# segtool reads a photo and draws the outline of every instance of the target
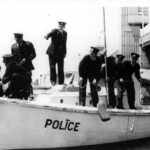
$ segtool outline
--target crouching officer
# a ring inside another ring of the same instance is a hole
[[[14,62],[13,55],[11,54],[7,54],[3,56],[3,61],[6,67],[6,69],[4,75],[2,79],[2,83],[4,84],[9,83],[9,85],[5,92],[4,93],[6,97],[13,98],[26,99],[28,98],[27,89],[31,81],[29,80],[31,80],[30,76],[27,76],[25,69],[19,64],[15,61]]]
[[[91,95],[92,97],[93,106],[96,107],[98,102],[98,98],[97,83],[100,78],[100,71],[102,64],[104,61],[104,55],[100,56],[101,57],[97,56],[99,51],[99,49],[95,47],[91,47],[91,50],[90,54],[84,56],[84,57],[81,61],[79,65],[79,82],[80,86],[79,91],[79,97],[80,105],[85,106],[86,94],[86,90],[87,80],[89,80],[90,84]]]

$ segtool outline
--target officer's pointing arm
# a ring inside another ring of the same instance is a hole
[[[55,28],[54,30],[53,30],[45,36],[43,37],[47,40],[53,35],[56,30]]]

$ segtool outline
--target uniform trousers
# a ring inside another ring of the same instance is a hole
[[[109,100],[109,106],[113,107],[114,109],[116,105],[116,99],[114,89],[114,80],[110,80],[109,82],[108,80],[108,86]]]
[[[57,59],[54,57],[49,55],[49,59],[50,71],[50,81],[54,83],[56,83],[57,79],[56,74],[56,65],[57,63],[58,71],[58,83],[60,84],[64,84],[64,59],[65,58],[61,57],[58,59]]]
[[[133,81],[124,81],[124,83],[121,87],[120,85],[120,90],[118,92],[118,103],[119,103],[118,107],[122,108],[123,106],[122,101],[123,97],[123,93],[126,88],[127,93],[128,103],[130,109],[135,109],[135,103],[134,105],[135,101],[135,90]]]
[[[122,109],[123,109],[123,94],[125,90],[124,85],[124,84],[119,81],[115,82],[117,83],[117,108]]]
[[[86,100],[86,90],[87,82],[88,78],[84,77],[86,78],[83,78],[83,80],[80,84],[79,91],[79,101],[80,105],[85,106]],[[91,94],[93,106],[96,107],[97,107],[98,99],[98,94],[97,85],[90,82],[94,81],[89,79],[90,85]]]

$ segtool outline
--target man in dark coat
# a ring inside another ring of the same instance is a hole
[[[14,33],[14,38],[16,41],[17,42],[13,44],[11,48],[11,53],[13,54],[14,58],[14,60],[23,66],[28,73],[31,79],[31,83],[32,81],[32,71],[34,68],[33,63],[32,65],[32,60],[36,57],[36,53],[34,47],[32,43],[28,41],[24,41],[23,38],[23,34],[21,33]],[[32,94],[33,94],[32,86],[30,84],[29,91],[29,95]]]
[[[139,57],[140,57],[140,55],[135,53],[131,53],[131,61],[124,61],[123,64],[123,70],[124,70],[123,74],[124,86],[127,91],[128,102],[130,110],[131,109],[136,109],[134,102],[135,104],[135,92],[134,83],[132,77],[132,76],[134,72],[135,76],[140,83],[141,81],[140,70],[140,66],[137,62]]]
[[[108,107],[111,108],[115,108],[116,106],[116,98],[114,90],[114,85],[116,77],[116,69],[115,60],[114,56],[110,56],[108,57],[107,58],[107,79],[106,76],[106,72],[105,68],[106,70],[106,65],[104,65],[101,69],[101,73],[103,77],[104,78],[108,80],[106,81],[104,82],[107,82],[108,90],[109,103]]]
[[[124,109],[123,106],[123,101],[122,103],[123,97],[124,87],[123,82],[123,78],[122,77],[124,72],[123,67],[123,61],[125,57],[125,56],[121,54],[117,54],[116,57],[116,76],[117,90],[117,108],[120,109]]]
[[[23,38],[23,34],[19,33],[15,33],[14,36],[15,41],[16,39],[16,43],[13,44],[11,48],[11,51],[14,57],[14,60],[21,64],[22,64],[23,67],[28,71],[30,71],[34,69],[34,67],[32,63],[32,61],[36,56],[35,50],[33,45],[32,43],[28,41],[24,41]]]
[[[96,107],[98,102],[98,98],[97,83],[100,78],[100,71],[102,64],[104,61],[104,55],[100,56],[101,57],[97,56],[99,49],[95,47],[91,47],[91,53],[89,55],[85,55],[84,57],[81,61],[79,65],[79,82],[80,86],[79,91],[79,99],[80,105],[85,106],[86,94],[86,90],[87,80],[89,80],[91,93],[92,98],[93,106]]]
[[[66,23],[64,22],[58,22],[59,26],[59,28],[58,29],[54,29],[44,37],[47,39],[51,38],[51,43],[48,48],[46,53],[47,53],[49,58],[50,72],[50,80],[52,85],[55,85],[56,83],[56,63],[58,66],[58,83],[60,84],[64,84],[64,59],[66,55],[66,48],[67,36],[67,32],[65,31],[64,30]]]
[[[15,61],[14,62],[14,58],[12,54],[7,54],[3,56],[3,61],[6,67],[6,69],[4,75],[2,79],[2,83],[5,84],[9,82],[9,85],[5,92],[4,91],[5,96],[9,97],[10,98],[14,98],[27,99],[28,97],[27,93],[27,89],[31,81],[29,80],[31,80],[26,71],[22,66]]]

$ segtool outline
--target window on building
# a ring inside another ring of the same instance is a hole
[[[148,7],[138,7],[138,14],[141,15],[147,16],[148,14]],[[143,13],[143,14],[142,15],[142,13]]]
[[[142,7],[138,7],[138,14],[141,15],[142,15],[142,11],[143,11]]]

